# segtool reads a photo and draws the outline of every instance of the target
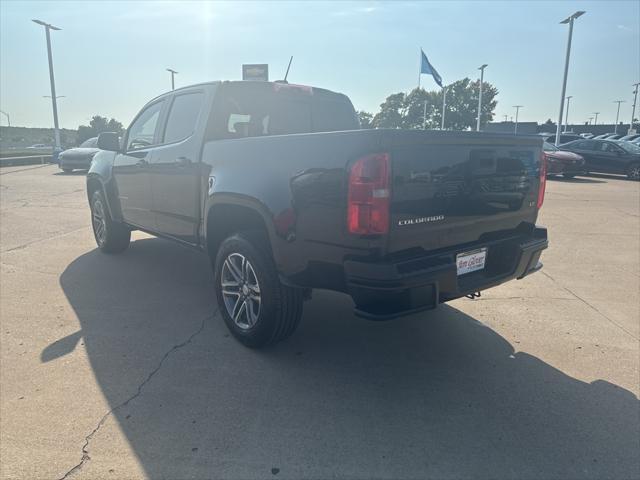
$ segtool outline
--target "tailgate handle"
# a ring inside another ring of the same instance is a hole
[[[182,167],[183,167],[187,166],[191,164],[191,160],[189,158],[182,156],[180,157],[178,157],[175,162],[177,166]]]

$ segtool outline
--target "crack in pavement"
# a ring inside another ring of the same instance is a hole
[[[542,273],[563,289],[572,295],[586,305],[595,311],[612,324],[621,330],[635,340],[639,340],[634,334],[613,320],[597,308],[581,297],[568,288],[563,285],[549,274],[543,270],[541,270]]]
[[[105,413],[96,426],[85,438],[85,442],[82,448],[82,456],[80,462],[67,471],[59,480],[65,480],[75,473],[79,471],[91,458],[88,451],[90,443],[93,437],[100,429],[111,415],[141,395],[143,389],[150,380],[159,372],[167,358],[174,352],[188,345],[197,335],[203,331],[207,320],[213,319],[217,313],[217,309],[213,314],[202,319],[201,323],[198,329],[193,333],[183,342],[175,345],[164,354],[157,365],[138,386],[135,393],[124,401]]]
[[[63,237],[88,228],[90,228],[86,226],[85,226],[66,232],[49,237],[41,239],[34,240],[30,242],[6,249],[7,250],[2,250],[2,253],[6,253],[18,250],[24,249],[34,244],[43,242]]]

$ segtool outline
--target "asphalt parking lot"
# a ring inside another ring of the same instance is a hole
[[[297,333],[290,340],[264,351],[250,351],[232,339],[217,314],[210,271],[204,255],[136,232],[131,248],[121,256],[105,256],[96,250],[91,230],[82,174],[62,175],[55,166],[3,168],[0,172],[1,279],[0,284],[0,450],[2,478],[49,479],[202,478],[594,478],[640,478],[639,334],[640,330],[640,184],[609,176],[549,181],[540,223],[549,227],[550,247],[543,255],[544,271],[484,293],[480,300],[458,300],[433,311],[389,322],[369,322],[352,316],[350,299],[330,292],[314,292]]]

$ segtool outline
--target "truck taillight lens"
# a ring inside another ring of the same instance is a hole
[[[347,220],[349,232],[353,234],[375,235],[388,233],[389,227],[389,205],[390,197],[389,178],[390,170],[389,155],[385,153],[376,153],[359,158],[352,166],[349,174],[348,197],[348,209]]]
[[[540,159],[540,168],[539,189],[537,203],[538,210],[543,204],[546,186],[547,166],[547,158],[545,153],[543,152]]]

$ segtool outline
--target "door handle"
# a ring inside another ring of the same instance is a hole
[[[187,166],[191,164],[191,160],[189,158],[182,156],[180,157],[178,157],[175,162],[177,166],[182,167],[183,167]]]
[[[140,159],[136,164],[137,167],[142,168],[147,166],[148,164],[147,160],[143,159]]]

